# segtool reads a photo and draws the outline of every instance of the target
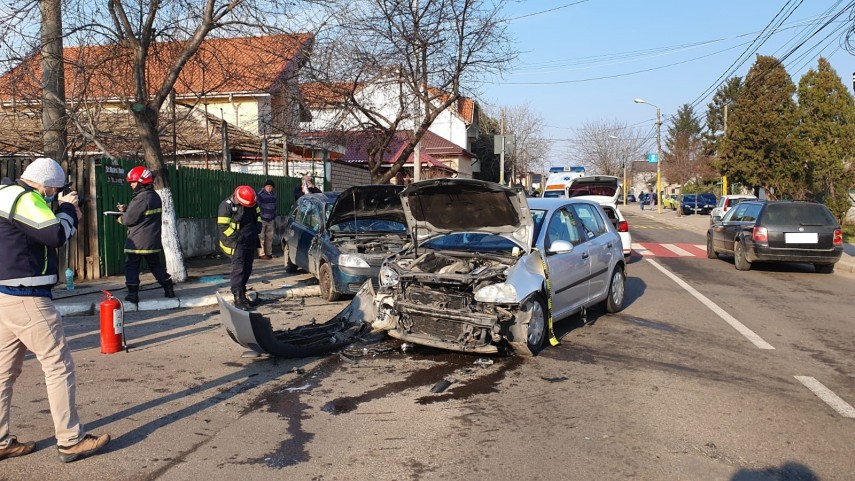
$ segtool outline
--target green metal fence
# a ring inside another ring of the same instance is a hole
[[[288,178],[190,168],[177,168],[170,165],[169,173],[173,198],[178,218],[215,218],[220,202],[232,194],[237,185],[248,185],[259,191],[268,178],[274,181],[278,198],[277,212],[281,215],[288,213],[293,205],[293,190],[300,182],[299,178]],[[111,160],[103,159],[97,167],[97,206],[99,219],[98,230],[101,270],[102,275],[114,275],[123,273],[124,265],[124,244],[127,237],[127,229],[118,223],[115,216],[104,215],[105,212],[117,210],[117,204],[128,204],[132,193],[125,180],[126,172],[142,163],[129,160]]]

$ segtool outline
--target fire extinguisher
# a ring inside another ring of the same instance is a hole
[[[101,353],[108,354],[116,353],[124,348],[125,352],[129,352],[124,334],[123,304],[108,291],[102,291],[105,295],[105,299],[100,304],[100,329]]]

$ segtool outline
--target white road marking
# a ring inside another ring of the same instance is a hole
[[[793,376],[822,400],[843,417],[851,418],[855,418],[855,408],[849,404],[813,377],[805,376]]]
[[[649,256],[650,254],[649,250],[648,250],[638,243],[633,243],[632,246],[632,250],[639,254],[643,256]]]
[[[695,255],[680,248],[673,244],[661,244],[663,247],[679,256],[684,256],[688,257]]]
[[[750,329],[718,306],[708,298],[693,288],[677,276],[663,267],[652,259],[646,258],[645,260],[650,263],[656,268],[701,302],[756,346],[760,349],[764,349],[771,350],[775,348]]]

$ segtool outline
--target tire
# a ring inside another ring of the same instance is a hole
[[[707,257],[710,259],[717,259],[718,257],[717,253],[714,249],[712,236],[708,234],[707,237],[707,242],[706,249]]]
[[[531,354],[537,355],[545,346],[548,335],[548,313],[546,308],[546,304],[540,294],[535,294],[526,301],[521,308],[521,311],[526,312],[531,311],[532,315],[526,327],[526,345]]]
[[[736,269],[740,271],[747,271],[751,269],[751,263],[747,260],[743,243],[741,241],[737,240],[734,245],[734,264]]]
[[[832,274],[834,271],[834,264],[828,264],[816,263],[814,265],[816,273],[827,274]]]
[[[335,290],[335,287],[330,265],[327,263],[323,263],[320,268],[318,277],[320,288],[322,298],[330,302],[339,300],[341,298],[341,294]]]
[[[616,266],[612,272],[611,279],[607,296],[601,303],[600,308],[608,313],[615,313],[620,312],[623,308],[625,293],[625,280],[624,271],[621,266]]]
[[[298,268],[296,264],[292,263],[290,257],[290,252],[288,248],[287,243],[283,242],[283,249],[284,267],[286,273],[293,273],[297,272]]]

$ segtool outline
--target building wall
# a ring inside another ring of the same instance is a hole
[[[207,102],[207,113],[222,119],[229,123],[254,134],[260,134],[259,119],[259,98],[255,97],[247,97],[233,96],[230,102],[228,98],[220,99],[212,99]],[[205,106],[200,107],[204,112]]]
[[[333,191],[340,191],[353,186],[371,184],[372,180],[369,170],[361,167],[333,161],[330,165],[331,182]]]

